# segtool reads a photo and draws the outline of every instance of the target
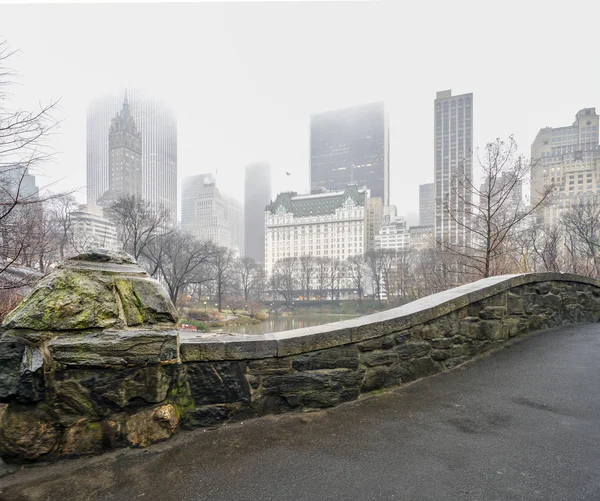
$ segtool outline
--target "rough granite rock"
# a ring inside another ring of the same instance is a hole
[[[151,444],[168,438],[175,433],[179,423],[179,419],[176,411],[173,405],[168,404],[161,406],[143,410],[131,416],[126,420],[127,440],[130,445],[138,447],[145,447]]]
[[[38,282],[23,301],[6,317],[3,326],[8,329],[25,329],[33,331],[49,332],[79,331],[89,329],[121,328],[146,324],[176,323],[177,313],[164,288],[147,274],[128,254],[97,250],[69,259],[62,263],[51,273]],[[35,337],[28,333],[28,340],[35,341]],[[39,342],[49,337],[40,335]]]

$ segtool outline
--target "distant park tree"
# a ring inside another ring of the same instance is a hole
[[[287,257],[282,259],[281,259],[275,263],[270,279],[270,285],[273,292],[282,296],[288,307],[290,305],[295,295],[297,288],[297,260],[292,257]]]
[[[154,239],[158,238],[170,225],[170,215],[167,209],[162,207],[157,207],[146,201],[140,196],[126,194],[119,197],[107,210],[108,217],[116,224],[118,234],[124,250],[132,255],[136,260],[140,260]]]
[[[213,279],[214,287],[214,293],[216,297],[218,310],[220,313],[222,311],[223,303],[223,299],[225,295],[232,291],[235,282],[233,264],[234,266],[234,256],[233,251],[224,247],[217,247],[214,252],[212,258]]]
[[[353,286],[357,291],[359,302],[363,302],[362,301],[364,295],[365,279],[366,274],[364,257],[361,255],[351,256],[348,260],[348,270]]]
[[[180,295],[192,284],[198,284],[210,279],[206,271],[211,265],[215,252],[215,248],[211,243],[206,241],[202,242],[190,235],[179,230],[176,230],[159,235],[147,244],[145,251],[145,260],[152,269],[154,276],[161,279],[165,286],[173,303],[177,306]]]
[[[315,274],[316,269],[315,262],[315,257],[308,255],[304,255],[299,258],[299,270],[300,282],[302,293],[305,297],[305,301],[310,299],[310,288],[311,282]]]
[[[256,297],[259,290],[263,285],[264,279],[264,272],[263,267],[252,258],[247,256],[236,260],[234,264],[235,273],[237,274],[237,278],[244,301],[248,302],[252,296]]]

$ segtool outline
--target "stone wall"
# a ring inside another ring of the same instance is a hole
[[[395,309],[338,323],[261,336],[204,334],[184,339],[172,354],[174,344],[160,331],[138,328],[134,342],[127,340],[127,331],[99,330],[47,341],[49,349],[39,355],[25,342],[13,342],[14,329],[0,338],[0,364],[15,365],[12,393],[0,390],[0,434],[0,453],[5,460],[40,460],[72,455],[96,453],[117,447],[142,446],[167,438],[181,428],[190,429],[274,413],[320,409],[357,399],[362,395],[392,387],[452,368],[500,346],[515,337],[567,323],[600,321],[600,282],[586,277],[557,274],[528,274],[490,278],[419,300]]]

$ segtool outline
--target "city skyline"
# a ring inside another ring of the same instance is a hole
[[[578,81],[576,94],[571,80],[559,74],[549,80],[530,72],[531,60],[522,46],[525,38],[539,36],[542,28],[530,22],[536,13],[524,10],[515,18],[508,9],[497,14],[497,25],[510,22],[517,35],[487,42],[484,53],[473,48],[462,61],[439,59],[436,46],[451,30],[457,45],[485,31],[485,24],[473,26],[447,6],[440,7],[440,16],[430,20],[426,7],[418,7],[412,22],[402,21],[403,7],[387,3],[363,4],[213,4],[191,5],[2,5],[1,10],[7,26],[3,34],[14,49],[21,49],[11,64],[21,76],[22,85],[13,92],[15,102],[27,109],[31,103],[62,97],[64,124],[54,144],[61,155],[38,176],[40,186],[51,184],[58,189],[76,189],[85,187],[85,107],[94,97],[119,87],[147,87],[147,92],[166,97],[179,118],[178,187],[183,178],[209,169],[227,181],[227,190],[239,200],[243,200],[242,168],[249,162],[268,160],[274,171],[272,196],[293,186],[302,193],[309,190],[309,123],[311,114],[374,101],[384,101],[390,114],[391,200],[402,214],[418,213],[418,185],[433,181],[433,167],[431,102],[437,90],[451,87],[454,93],[471,92],[476,93],[474,143],[476,147],[514,133],[522,153],[527,154],[538,130],[571,122],[573,110],[599,106],[592,79]],[[573,53],[557,40],[549,40],[548,50],[536,57],[535,65],[550,65],[554,59],[568,56],[574,66],[586,61],[590,53],[586,47]],[[565,36],[577,32],[574,13],[545,13],[544,31],[560,27]],[[505,73],[487,74],[475,63],[502,57],[510,58],[511,66]],[[419,35],[420,26],[426,19],[432,23],[433,40],[424,44],[422,51],[411,51],[409,42]],[[128,29],[115,41],[101,34],[117,13]],[[159,41],[152,37],[153,28],[164,18],[177,17],[178,32],[165,26],[166,33]],[[195,67],[188,48],[205,47],[211,39],[216,50],[202,53],[202,73]],[[334,21],[343,13],[348,26],[335,28],[339,40],[330,47],[325,43]],[[311,23],[311,39],[302,34],[298,18]],[[122,49],[124,40],[136,44],[135,56]],[[463,9],[476,13],[480,7],[472,3],[463,3]],[[93,25],[71,21],[88,17],[98,20]],[[358,40],[352,35],[360,28],[366,34]],[[529,74],[528,79],[515,79],[514,74]],[[361,25],[366,16],[377,22]],[[444,15],[456,21],[444,25]],[[84,188],[76,196],[84,203]],[[45,39],[44,45],[31,32]],[[134,22],[141,15],[145,23]]]

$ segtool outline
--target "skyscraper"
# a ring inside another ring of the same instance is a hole
[[[434,172],[435,194],[435,210],[434,233],[436,239],[461,246],[466,244],[470,236],[463,226],[468,224],[464,204],[471,201],[472,193],[467,187],[466,178],[472,181],[473,131],[473,93],[452,96],[451,90],[437,92],[434,104],[435,146],[435,168]]]
[[[370,191],[371,196],[381,198],[386,207],[389,203],[389,129],[388,118],[383,101],[311,115],[310,147],[311,151],[311,190],[314,194],[321,190],[343,190],[350,184],[367,187]]]
[[[271,195],[271,166],[267,163],[254,163],[246,166],[245,173],[245,202],[244,209],[245,255],[252,258],[260,263],[264,263],[265,249],[265,208],[270,203]]]
[[[236,200],[220,192],[214,178],[211,174],[201,174],[185,178],[182,184],[182,211],[181,226],[183,230],[191,234],[200,240],[208,240],[219,246],[225,247],[237,252],[240,256],[244,256],[244,219],[242,205]]]
[[[126,92],[125,94],[122,109],[111,121],[108,140],[109,146],[109,188],[99,200],[101,206],[108,207],[120,196],[125,194],[132,195],[141,195],[142,179],[141,175],[142,165],[142,152],[141,137],[136,125],[135,121],[131,115]]]
[[[141,196],[148,202],[166,207],[170,212],[174,222],[177,217],[177,124],[175,114],[162,100],[148,96],[138,90],[128,90],[127,94],[131,114],[141,137],[142,156],[141,183]],[[97,204],[99,199],[109,188],[110,171],[109,166],[109,132],[112,118],[121,110],[124,91],[98,97],[90,103],[87,112],[87,202]]]
[[[419,226],[434,226],[435,214],[435,204],[434,183],[427,183],[419,186]]]
[[[554,185],[554,195],[544,210],[544,223],[554,224],[559,221],[564,211],[582,198],[596,197],[600,192],[600,118],[594,108],[586,108],[577,112],[574,124],[557,128],[546,127],[539,131],[531,147],[531,156],[533,163],[531,174],[531,205],[539,204],[547,187]]]

